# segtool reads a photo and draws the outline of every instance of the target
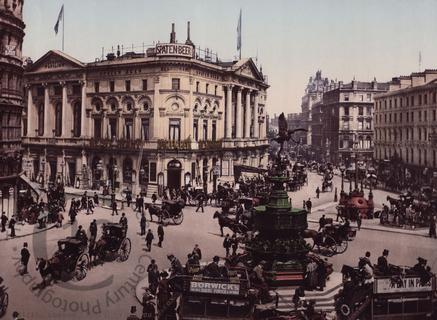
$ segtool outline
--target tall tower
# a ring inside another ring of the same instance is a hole
[[[0,187],[2,202],[3,203],[2,210],[9,216],[14,215],[17,195],[17,183],[18,175],[21,169],[21,121],[23,109],[23,96],[22,79],[23,75],[22,44],[25,33],[24,32],[25,25],[22,19],[24,0],[7,0],[0,2],[0,76],[1,83],[0,92]],[[3,199],[9,199],[4,202]]]

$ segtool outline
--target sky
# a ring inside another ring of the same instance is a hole
[[[258,64],[268,78],[269,87],[267,109],[270,114],[282,112],[289,113],[300,112],[301,99],[310,76],[320,69],[323,77],[349,83],[354,78],[360,81],[388,81],[393,77],[419,71],[419,51],[422,57],[421,68],[437,69],[437,0],[226,0],[29,0],[25,0],[24,19],[26,26],[23,54],[36,60],[51,49],[62,49],[62,30],[55,36],[54,28],[61,6],[65,5],[65,52],[84,62],[91,62],[102,55],[102,46],[107,51],[118,44],[128,47],[150,45],[155,41],[168,42],[172,23],[176,24],[176,38],[180,43],[186,40],[186,22],[191,20],[191,39],[197,47],[212,49],[223,60],[230,60],[237,56],[237,25],[240,8],[242,12],[242,57],[257,58]]]

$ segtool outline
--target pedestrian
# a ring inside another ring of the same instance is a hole
[[[28,272],[28,264],[30,257],[30,253],[28,249],[28,243],[26,242],[24,242],[23,247],[21,250],[21,263],[23,268],[21,274],[27,274]]]
[[[317,186],[316,191],[316,196],[318,200],[320,195],[320,190],[319,186]]]
[[[118,215],[118,212],[117,203],[115,199],[113,199],[112,204],[112,215],[114,215],[114,214]]]
[[[130,314],[127,318],[127,320],[141,320],[136,314],[137,311],[136,306],[131,306],[130,313]]]
[[[143,213],[144,211],[145,204],[145,200],[143,196],[141,194],[139,197],[139,212]]]
[[[237,237],[235,233],[234,233],[231,239],[232,245],[232,255],[235,256],[237,251],[239,242]]]
[[[126,217],[124,212],[123,212],[121,217],[119,221],[119,224],[122,225],[122,226],[125,230],[126,232],[128,228],[128,222],[127,217]]]
[[[159,241],[158,244],[159,247],[162,247],[162,243],[164,239],[164,230],[162,221],[161,221],[158,226],[157,231]]]
[[[94,212],[94,203],[92,199],[90,197],[88,200],[87,210],[87,214],[91,214],[89,213],[93,214]]]
[[[97,226],[96,219],[94,219],[90,224],[89,228],[90,234],[90,238],[95,240],[97,235]]]
[[[307,209],[306,208],[306,202],[307,201],[303,200],[303,210]]]
[[[95,191],[94,194],[93,199],[95,206],[98,206],[99,204],[99,198],[97,193]]]
[[[6,230],[7,221],[9,220],[5,213],[6,212],[2,212],[1,219],[1,232],[5,232]]]
[[[359,231],[361,229],[362,219],[361,215],[362,214],[358,213],[357,218],[357,227]]]
[[[64,218],[63,214],[60,210],[57,215],[57,226],[58,228],[62,227],[62,225]]]
[[[145,235],[146,231],[145,232],[146,226],[146,218],[144,213],[142,213],[140,221],[141,236]]]
[[[140,198],[138,194],[135,199],[135,210],[133,211],[137,211],[140,212],[140,208],[139,201]]]
[[[159,270],[157,265],[154,259],[152,259],[150,264],[149,264],[147,268],[148,278],[149,288],[151,292],[151,293],[155,295],[158,287],[159,281]]]
[[[147,251],[151,252],[151,248],[152,242],[154,238],[154,236],[151,229],[149,229],[146,236],[146,245]]]
[[[321,231],[324,227],[326,223],[326,221],[325,214],[323,214],[321,218],[319,220],[319,227],[318,231]]]
[[[11,237],[15,237],[16,236],[15,231],[15,227],[16,221],[14,217],[15,216],[12,216],[9,222],[9,227],[11,230]]]
[[[231,238],[230,240],[229,234],[226,234],[225,238],[223,242],[223,247],[225,248],[226,252],[226,257],[230,256],[229,255],[229,252],[232,245]]]
[[[87,202],[88,204],[87,198],[88,200],[87,195],[87,191],[85,191],[81,199],[81,209],[87,209]]]
[[[195,244],[195,246],[192,252],[194,256],[195,255],[197,256],[199,261],[203,258],[202,257],[201,249],[200,249],[198,244]]]
[[[203,214],[204,210],[204,196],[203,192],[201,192],[198,197],[198,206],[196,210],[196,212],[200,211],[198,210],[201,209]]]
[[[156,193],[153,193],[152,198],[151,196],[152,200],[152,202],[154,205],[157,199],[157,197]]]
[[[433,238],[437,238],[436,231],[436,219],[433,215],[430,220],[429,235],[429,236]]]
[[[126,195],[126,199],[127,205],[129,208],[132,201],[132,195],[130,191],[128,191]]]
[[[75,209],[73,205],[70,208],[69,214],[70,218],[70,223],[73,224],[76,220],[76,216],[77,214]]]
[[[310,197],[306,202],[306,206],[308,213],[311,213],[312,203],[310,199]]]

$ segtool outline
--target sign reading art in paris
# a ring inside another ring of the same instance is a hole
[[[240,291],[240,284],[230,283],[208,282],[190,281],[190,292],[225,295],[239,295]]]
[[[428,292],[433,291],[432,280],[426,283],[422,284],[419,277],[413,277],[409,278],[402,278],[401,281],[395,282],[388,278],[375,279],[374,286],[374,292],[379,294],[392,293],[396,293],[419,292]]]
[[[175,43],[171,43],[169,44],[157,44],[155,49],[157,57],[158,56],[179,56],[191,58],[195,55],[194,54],[193,47],[189,45],[179,44]]]

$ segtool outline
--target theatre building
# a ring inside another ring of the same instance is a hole
[[[132,189],[134,193],[146,189],[149,194],[165,187],[176,188],[188,184],[204,186],[210,193],[221,180],[233,179],[233,164],[242,164],[257,167],[267,166],[266,111],[266,91],[268,86],[263,75],[251,59],[224,62],[207,54],[202,58],[189,38],[183,43],[177,43],[174,28],[169,43],[160,43],[142,53],[109,53],[105,59],[85,64],[59,51],[50,51],[26,69],[27,106],[24,121],[24,153],[23,168],[28,177],[45,185],[51,181],[63,182],[67,185],[86,189],[106,186],[117,191]]]

